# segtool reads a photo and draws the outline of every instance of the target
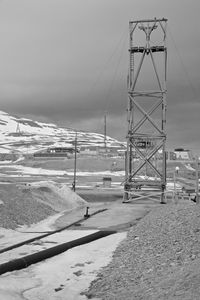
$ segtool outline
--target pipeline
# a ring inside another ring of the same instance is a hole
[[[0,254],[14,249],[22,246],[26,244],[28,244],[37,240],[54,234],[60,232],[73,226],[86,220],[86,217],[84,217],[68,225],[55,230],[44,234],[18,243],[7,247],[2,249],[0,249]],[[89,215],[90,217],[97,214],[107,210],[108,209],[101,209]]]
[[[54,256],[64,252],[74,247],[82,245],[107,236],[111,234],[113,234],[117,232],[115,231],[99,231],[94,233],[72,241],[61,244],[51,248],[40,251],[40,252],[25,256],[25,257],[9,261],[0,265],[0,275],[9,272],[22,269],[27,267],[32,264],[39,262],[43,260]]]

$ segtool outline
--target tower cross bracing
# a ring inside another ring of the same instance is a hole
[[[129,63],[128,86],[128,99],[127,118],[128,124],[127,143],[126,164],[125,169],[126,173],[124,187],[124,201],[126,202],[133,199],[151,197],[155,192],[161,196],[161,202],[163,202],[164,193],[166,186],[166,158],[165,153],[166,131],[166,102],[167,58],[166,35],[167,19],[156,19],[148,20],[131,21],[129,24]],[[151,88],[145,88],[150,83]]]

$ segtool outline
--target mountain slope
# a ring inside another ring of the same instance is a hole
[[[16,116],[12,116],[5,112],[0,111],[0,153],[21,153],[26,154],[35,152],[51,146],[62,146],[69,147],[73,145],[75,139],[75,135],[76,131],[72,129],[61,128],[54,124],[49,123],[45,123],[39,122],[24,118],[20,118]],[[86,132],[82,131],[77,132],[78,145],[99,145],[103,146],[104,140],[104,136],[101,134]],[[107,147],[119,146],[123,147],[123,143],[116,140],[107,136]]]

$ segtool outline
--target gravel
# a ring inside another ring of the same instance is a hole
[[[131,228],[126,239],[119,245],[114,254],[111,263],[100,271],[96,280],[92,282],[89,289],[85,294],[89,299],[96,298],[104,299],[135,300],[144,299],[148,300],[173,299],[190,300],[200,299],[200,231],[200,206],[192,202],[180,200],[180,204],[168,204],[153,208],[137,225]]]
[[[1,185],[0,192],[0,198],[1,202],[0,209],[0,226],[9,229],[14,229],[22,225],[30,225],[38,222],[57,212],[49,206],[42,203],[35,198],[29,191],[25,190],[19,188],[14,185]]]
[[[70,189],[64,185],[58,185],[52,181],[39,181],[34,183],[24,184],[0,184],[0,226],[9,229],[14,229],[22,225],[30,225],[38,222],[45,219],[51,215],[55,214],[62,211],[74,209],[74,208],[86,206],[88,203]]]

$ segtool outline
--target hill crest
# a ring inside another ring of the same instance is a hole
[[[45,149],[49,147],[59,146],[68,147],[73,146],[76,134],[76,130],[72,129],[59,127],[55,124],[51,123],[46,123],[40,122],[25,118],[16,116],[12,116],[7,113],[3,111],[0,111],[0,153],[17,153],[26,154],[33,153]],[[79,142],[79,145],[92,146],[104,146],[104,135],[98,133],[86,132],[79,130],[77,132],[77,138]],[[108,136],[107,137],[107,147],[123,147],[123,143],[116,140]]]

